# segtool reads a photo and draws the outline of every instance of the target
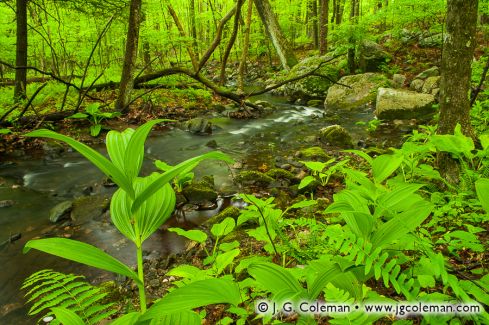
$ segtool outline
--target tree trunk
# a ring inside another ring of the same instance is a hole
[[[328,45],[327,36],[328,38],[328,27],[329,5],[329,0],[320,0],[320,32],[319,49],[320,55],[323,55],[327,53]]]
[[[350,46],[348,50],[348,64],[350,72],[350,74],[355,74],[356,67],[355,56],[355,50],[356,44],[355,40],[353,36],[350,36],[349,40]],[[357,10],[358,8],[357,4],[359,0],[351,0],[350,19],[350,21],[352,25],[356,25]]]
[[[270,4],[268,0],[254,0],[255,5],[258,12],[268,34],[275,48],[284,69],[288,70],[292,67],[298,62],[296,57],[289,45],[286,38],[283,34],[279,24]]]
[[[246,28],[244,32],[244,38],[242,54],[238,70],[239,71],[238,76],[238,92],[244,92],[244,76],[246,68],[246,62],[248,54],[248,50],[250,42],[250,35],[252,18],[253,4],[253,0],[248,0],[248,7],[246,19]]]
[[[198,59],[198,54],[199,52],[197,38],[196,22],[195,11],[195,0],[190,0],[189,6],[190,26],[190,34],[193,40],[192,44],[194,52],[196,56],[197,61]]]
[[[141,10],[142,0],[131,0],[130,5],[130,10],[126,43],[124,62],[119,91],[119,96],[116,103],[116,109],[123,112],[127,112],[129,108],[128,105],[130,101],[130,97],[134,84],[134,76],[138,50],[139,33],[141,18]]]
[[[344,9],[345,0],[337,0],[336,17],[336,25],[340,25],[342,22],[342,20]]]
[[[457,123],[461,124],[463,134],[474,138],[474,133],[470,121],[470,107],[469,96],[471,73],[471,63],[474,53],[476,42],[475,36],[476,30],[478,6],[478,0],[448,0],[446,24],[446,30],[447,36],[444,41],[442,60],[440,90],[440,114],[438,132],[440,134],[452,134]],[[447,180],[452,183],[457,183],[458,179],[458,167],[455,161],[448,155],[440,155],[438,161],[440,170]]]
[[[308,33],[312,39],[315,50],[319,48],[318,22],[318,15],[317,0],[308,0],[307,24],[310,32]]]
[[[16,0],[16,24],[17,28],[16,35],[16,67],[27,67],[27,52],[28,48],[27,27],[27,6],[28,0]],[[26,99],[26,88],[27,70],[22,68],[15,70],[15,78],[14,99],[16,102],[22,99]]]

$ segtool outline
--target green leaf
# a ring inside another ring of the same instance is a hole
[[[199,243],[205,243],[208,237],[206,233],[200,230],[187,230],[189,231],[179,228],[169,228],[168,231],[177,233],[178,235],[183,236],[193,241],[195,241]]]
[[[202,322],[200,316],[196,312],[188,310],[183,310],[185,311],[181,311],[165,315],[164,316],[155,318],[156,321],[155,324],[162,325],[173,325],[177,324],[194,325],[201,325]]]
[[[426,201],[424,201],[413,208],[397,215],[392,219],[380,226],[374,234],[371,241],[374,248],[391,244],[394,240],[398,240],[405,236],[408,233],[414,230],[423,223],[423,222],[429,215],[433,209],[433,205]]]
[[[90,135],[94,137],[96,137],[100,134],[102,127],[102,125],[100,124],[96,124],[91,126],[90,127]]]
[[[234,218],[228,217],[218,224],[214,224],[211,229],[211,232],[216,238],[225,236],[231,232],[235,227],[236,226]]]
[[[476,192],[480,202],[487,214],[488,212],[489,214],[489,179],[485,178],[480,178],[482,179],[478,179],[475,183]]]
[[[299,209],[315,205],[317,204],[317,201],[315,200],[303,200],[296,203],[289,207],[289,209]]]
[[[266,262],[256,262],[250,264],[248,267],[248,273],[263,287],[268,291],[275,295],[284,294],[289,294],[289,297],[300,295],[305,296],[305,291],[298,281],[290,272],[290,271],[275,264]]]
[[[106,140],[106,145],[108,154],[112,162],[117,168],[123,172],[126,177],[131,180],[135,177],[130,177],[126,171],[125,162],[125,153],[130,139],[135,132],[135,130],[131,128],[128,128],[122,132],[112,130],[107,133]]]
[[[373,162],[372,156],[371,158],[367,153],[366,153],[362,151],[358,150],[350,149],[352,150],[344,150],[344,152],[348,152],[353,153],[359,156],[364,159],[368,162],[368,164],[372,166]]]
[[[99,112],[100,103],[90,103],[85,109],[86,112],[91,115],[97,115]]]
[[[84,119],[88,118],[88,115],[84,113],[79,113],[81,112],[77,113],[76,113],[68,117],[69,118],[80,119]]]
[[[140,207],[136,212],[132,211],[133,202],[132,198],[128,196],[126,192],[120,189],[115,192],[110,205],[111,217],[114,224],[119,230],[123,234],[137,245],[141,244],[167,220],[171,215],[174,209],[176,198],[175,194],[172,188],[169,184],[165,184],[143,202]],[[159,174],[153,173],[152,175],[142,178],[136,178],[134,182],[135,195],[139,195],[146,190],[153,181],[159,177]],[[139,239],[137,236],[136,224],[139,232]]]
[[[381,183],[395,172],[399,167],[404,159],[403,155],[399,154],[392,154],[388,155],[382,155],[374,159],[372,163],[372,171],[373,177],[376,183]]]
[[[85,325],[85,323],[81,317],[80,317],[74,312],[68,309],[64,308],[56,307],[51,308],[51,309],[54,314],[59,322],[66,325]]]
[[[316,179],[312,176],[305,176],[301,181],[298,187],[298,189],[301,189],[306,187]]]
[[[124,174],[122,170],[118,169],[115,165],[98,152],[87,146],[71,138],[46,129],[41,129],[25,134],[29,137],[42,137],[49,138],[65,142],[89,160],[107,176],[112,179],[115,183],[125,191],[132,197],[134,197],[134,191],[131,183]]]
[[[224,253],[220,253],[216,258],[214,265],[216,269],[218,275],[222,273],[224,269],[232,263],[236,257],[240,254],[240,250],[237,248],[230,251]]]
[[[218,279],[214,278],[197,281],[176,289],[172,291],[156,302],[139,320],[146,320],[163,316],[176,312],[188,310],[212,304],[227,303],[237,306],[241,301],[241,297],[238,285],[232,281],[225,279]]]
[[[157,119],[155,120],[149,121],[137,128],[130,138],[125,151],[124,160],[125,171],[127,176],[131,179],[138,176],[143,162],[144,154],[144,145],[147,137],[153,126],[159,123],[167,121],[172,121],[165,119]]]
[[[472,138],[466,136],[462,134],[460,124],[457,125],[454,131],[454,135],[434,135],[431,137],[431,141],[437,150],[451,153],[457,155],[463,154],[468,157],[472,156],[471,155],[471,151],[475,149],[475,146],[473,142]]]
[[[118,260],[109,255],[98,248],[88,244],[70,239],[60,238],[46,238],[48,239],[29,240],[24,247],[23,252],[25,254],[31,249],[35,249],[57,256],[83,264],[119,274],[129,277],[138,283],[140,283],[138,275],[127,266]]]
[[[170,182],[178,175],[183,171],[185,171],[189,166],[197,163],[203,160],[208,159],[216,159],[225,161],[229,163],[233,163],[233,160],[226,155],[218,151],[214,151],[216,152],[211,152],[189,159],[175,166],[161,175],[150,184],[147,187],[144,191],[137,196],[132,206],[132,212],[137,211],[145,200],[152,195],[161,188],[161,187]]]

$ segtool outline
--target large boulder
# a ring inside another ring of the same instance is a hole
[[[376,72],[381,71],[381,66],[386,63],[392,58],[390,54],[385,51],[380,45],[370,40],[366,40],[361,43],[360,47],[359,58],[359,66],[362,71],[367,72]]]
[[[440,76],[440,70],[437,66],[433,66],[433,67],[423,71],[417,75],[414,79],[426,79],[430,77],[433,77]]]
[[[328,88],[334,83],[327,79],[336,80],[339,78],[339,69],[337,60],[330,61],[332,57],[329,54],[324,56],[315,56],[304,59],[294,66],[288,74],[274,82],[279,82],[286,79],[290,79],[307,73],[317,68],[321,64],[322,64],[321,68],[316,73],[329,77],[310,76],[285,85],[281,88],[284,94],[290,99],[294,101],[298,99],[310,100],[311,99],[325,99]]]
[[[384,75],[375,73],[366,73],[364,74],[352,75],[341,78],[339,82],[328,89],[326,100],[324,105],[327,110],[352,110],[356,108],[369,103],[375,101],[378,88],[389,86],[391,82]]]
[[[436,47],[440,47],[443,43],[443,41],[444,37],[448,34],[436,33],[438,34],[433,34],[425,36],[426,35],[421,35],[419,38],[419,46],[423,48]]]
[[[375,114],[379,119],[384,120],[407,119],[422,119],[435,112],[433,105],[435,102],[435,97],[430,94],[423,94],[407,90],[394,89],[388,88],[379,88],[377,96]]]
[[[428,77],[424,83],[422,90],[423,93],[432,94],[434,95],[437,94],[440,87],[441,76],[436,76],[434,77]]]

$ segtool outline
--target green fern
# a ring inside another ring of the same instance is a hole
[[[24,281],[22,288],[28,290],[24,297],[28,298],[27,303],[32,303],[28,315],[42,315],[39,322],[44,318],[53,315],[51,308],[56,307],[64,308],[74,312],[83,319],[86,324],[95,324],[101,320],[106,318],[115,313],[115,309],[112,308],[114,303],[104,304],[103,300],[107,294],[103,292],[100,288],[90,285],[88,282],[84,281],[84,277],[71,274],[65,274],[49,270],[42,270],[33,274]],[[60,324],[56,320],[50,324]]]

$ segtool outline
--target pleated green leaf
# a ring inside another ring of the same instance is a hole
[[[49,238],[45,239],[41,239],[28,241],[24,247],[23,252],[27,253],[30,249],[34,249],[80,263],[126,276],[140,283],[138,275],[127,266],[118,260],[104,252],[98,248],[82,242],[64,238]]]
[[[475,186],[478,198],[486,212],[487,213],[489,213],[489,179],[485,178],[481,178],[475,182]]]
[[[72,311],[65,308],[55,307],[51,308],[56,318],[61,324],[70,325],[85,325],[85,323],[77,314]]]
[[[146,199],[135,213],[132,212],[133,200],[129,197],[125,191],[119,189],[113,196],[110,207],[112,221],[119,231],[138,245],[143,242],[165,222],[170,217],[175,205],[176,197],[171,185],[165,184],[158,189],[154,194]],[[134,187],[136,195],[138,195],[146,190],[148,186],[156,180],[160,174],[154,173],[144,178],[136,178],[134,181]],[[136,223],[139,230],[140,238],[137,238],[137,234],[135,228]]]
[[[202,323],[199,314],[193,311],[189,310],[181,311],[169,314],[154,320],[151,324],[160,325],[174,325],[178,324],[193,325],[201,325]]]
[[[130,138],[129,142],[125,151],[124,161],[125,171],[127,176],[133,179],[139,175],[140,170],[142,166],[144,155],[144,145],[147,137],[153,126],[159,123],[166,121],[172,121],[167,119],[155,119],[147,122],[141,126],[137,128]]]
[[[317,272],[314,277],[312,282],[308,284],[308,299],[316,299],[327,284],[332,282],[336,277],[340,276],[344,276],[345,274],[337,263],[322,261],[316,261],[307,268]],[[322,267],[317,268],[318,264]]]
[[[127,174],[125,167],[125,156],[128,144],[131,138],[135,132],[135,130],[131,128],[127,128],[124,132],[120,132],[112,130],[107,133],[106,140],[106,145],[109,156],[112,162],[119,170],[123,171],[127,178]]]
[[[177,176],[183,172],[188,171],[188,167],[195,164],[200,162],[206,159],[214,159],[221,160],[225,161],[229,163],[233,163],[233,160],[228,156],[218,151],[214,151],[187,160],[173,167],[157,178],[153,180],[153,182],[146,187],[143,192],[139,193],[136,198],[132,206],[132,213],[136,212],[141,206],[145,200],[151,196],[162,187],[170,182]]]
[[[386,154],[378,157],[373,160],[372,165],[372,171],[373,177],[376,183],[380,183],[386,179],[399,168],[404,158],[401,154]]]
[[[138,320],[141,315],[139,312],[131,312],[121,317],[110,323],[112,325],[133,325],[138,323]]]
[[[211,304],[228,303],[235,306],[241,303],[241,298],[239,288],[237,284],[230,280],[213,278],[197,281],[176,289],[169,293],[159,300],[143,314],[140,320],[146,320],[160,317],[182,311],[186,311]]]
[[[374,248],[390,244],[395,240],[398,240],[421,225],[431,212],[433,208],[432,204],[426,201],[422,202],[412,209],[402,212],[392,219],[380,226],[374,234],[371,241]]]
[[[248,268],[248,273],[261,285],[267,290],[275,295],[284,293],[284,291],[290,296],[304,296],[305,291],[296,278],[292,275],[290,271],[273,263],[265,262],[259,262],[257,263],[252,263]]]
[[[134,191],[129,180],[125,175],[123,171],[118,168],[110,161],[93,149],[71,138],[55,132],[45,129],[41,129],[25,134],[29,137],[43,137],[61,141],[66,143],[81,154],[90,161],[106,175],[110,178],[121,188],[128,192],[130,196],[134,196]]]

